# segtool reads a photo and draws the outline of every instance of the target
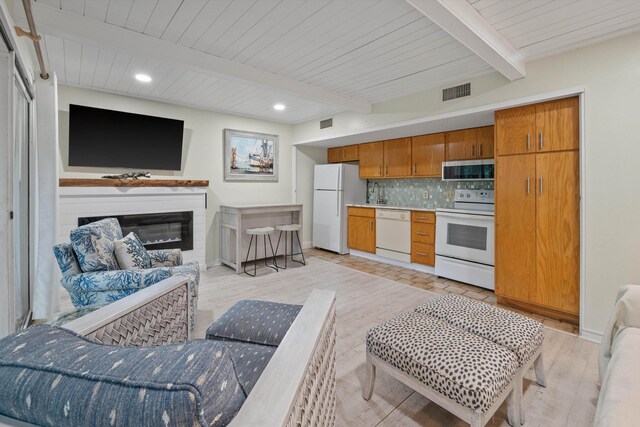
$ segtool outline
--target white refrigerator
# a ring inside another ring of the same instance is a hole
[[[366,204],[366,180],[359,179],[359,166],[348,164],[315,165],[314,176],[313,226],[313,246],[342,254],[350,253],[347,246],[347,210],[345,204],[349,203],[356,204]]]

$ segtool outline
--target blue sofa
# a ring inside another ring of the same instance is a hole
[[[191,305],[191,328],[195,327],[195,316],[198,296],[199,266],[197,262],[183,263],[181,249],[151,250],[147,251],[151,259],[151,268],[139,269],[121,270],[115,258],[113,241],[123,237],[119,222],[112,217],[73,229],[70,234],[71,243],[64,243],[54,246],[53,250],[62,275],[61,284],[68,292],[74,307],[100,306],[114,302],[174,275],[189,278]]]
[[[68,323],[62,328],[45,325],[35,326],[0,339],[0,425],[19,426],[31,425],[92,426],[130,425],[141,426],[183,425],[244,427],[249,426],[335,426],[335,292],[314,290],[303,307],[259,301],[240,301],[209,328],[206,339],[188,341],[188,281],[183,278],[173,277]],[[150,305],[156,314],[154,322],[147,322],[143,313]]]

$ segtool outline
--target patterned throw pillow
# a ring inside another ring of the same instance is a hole
[[[70,232],[70,239],[79,264],[83,272],[106,271],[118,270],[119,269],[114,253],[114,241],[123,238],[121,228],[116,218],[107,218],[76,228]]]
[[[115,255],[120,268],[128,270],[133,269],[142,269],[151,268],[151,259],[139,238],[135,233],[131,232],[122,239],[114,241],[115,251]]]

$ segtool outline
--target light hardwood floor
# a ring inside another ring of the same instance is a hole
[[[397,281],[359,271],[355,267],[365,270],[358,264],[347,267],[316,257],[310,250],[307,267],[290,262],[289,269],[278,272],[260,267],[256,278],[240,275],[226,267],[214,267],[202,273],[196,325],[193,338],[204,338],[207,327],[226,310],[240,299],[255,299],[302,304],[314,288],[335,290],[337,309],[337,427],[351,427],[362,426],[406,427],[418,426],[441,427],[468,425],[383,373],[378,373],[373,397],[369,402],[362,399],[361,388],[364,381],[365,335],[369,328],[397,314],[410,310],[418,304],[437,295],[443,288],[435,287],[430,291]],[[544,355],[548,386],[544,389],[536,385],[532,371],[526,376],[523,403],[527,418],[525,427],[588,426],[592,425],[598,393],[597,345],[574,335],[546,327],[545,332]],[[506,419],[506,405],[502,406],[487,426],[508,426]],[[61,308],[70,308],[70,303],[65,291],[61,290]]]
[[[202,274],[197,325],[194,338],[203,338],[207,326],[228,308],[240,299],[260,299],[290,303],[303,303],[313,288],[336,290],[337,295],[337,426],[466,426],[463,422],[385,374],[379,372],[373,397],[369,402],[362,399],[361,390],[364,378],[365,336],[369,328],[392,316],[410,309],[437,294],[381,277],[375,276],[309,256],[307,267],[297,265],[285,271],[276,272],[269,269],[259,269],[257,278],[236,274],[226,267],[215,267]],[[526,426],[587,426],[592,424],[597,396],[597,345],[564,332],[546,328],[544,350],[548,385],[545,389],[536,385],[532,371],[527,375],[523,400],[527,418]],[[495,426],[508,426],[504,404],[488,425]]]

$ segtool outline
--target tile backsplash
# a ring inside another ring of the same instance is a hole
[[[454,189],[479,189],[494,190],[494,181],[443,181],[439,178],[412,178],[408,179],[367,179],[367,203],[377,203],[378,191],[379,191],[385,204],[404,207],[441,208],[453,208]],[[424,191],[428,191],[428,198],[424,198]]]

